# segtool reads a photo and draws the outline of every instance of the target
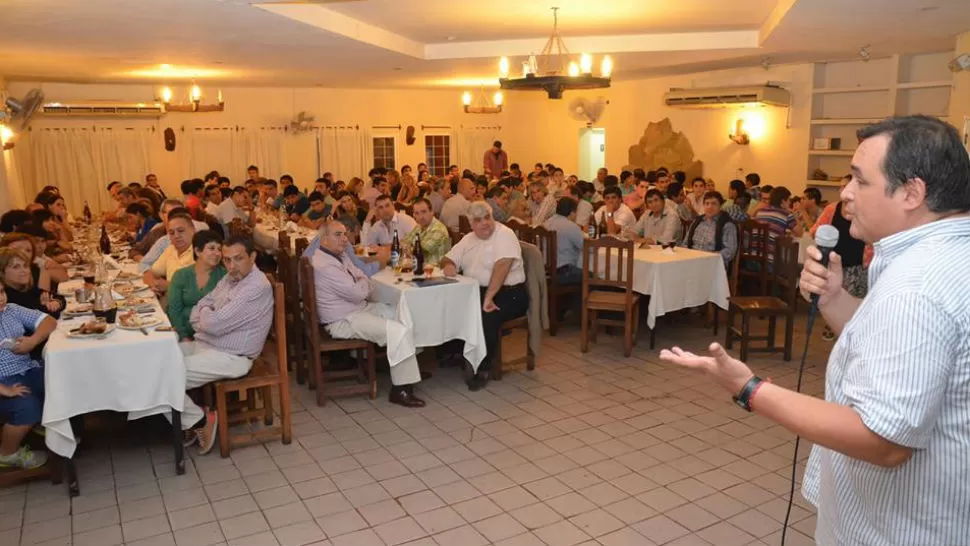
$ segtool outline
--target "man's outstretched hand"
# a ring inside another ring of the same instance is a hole
[[[753,374],[749,367],[744,363],[730,356],[720,344],[712,343],[709,347],[710,356],[699,356],[676,347],[660,351],[660,359],[688,368],[701,371],[710,376],[733,395],[738,394]]]

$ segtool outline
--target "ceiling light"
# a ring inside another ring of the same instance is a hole
[[[12,142],[15,135],[13,131],[5,125],[0,125],[0,146],[3,146],[3,149],[7,149],[5,144]]]
[[[605,55],[601,63],[601,78],[610,78],[612,74],[613,67],[613,63],[611,57]]]
[[[502,106],[504,99],[504,97],[501,91],[497,91],[493,96],[493,103],[497,106]]]
[[[509,61],[508,57],[502,56],[499,61],[499,69],[500,77],[507,78],[509,74]]]
[[[199,78],[216,78],[230,76],[231,72],[226,70],[196,67],[178,66],[167,64],[162,64],[155,67],[146,67],[123,72],[121,75],[139,78],[174,80],[189,80]]]
[[[520,89],[545,91],[550,99],[561,99],[564,91],[572,89],[589,89],[610,87],[610,77],[613,68],[612,61],[604,60],[601,69],[602,77],[597,77],[592,75],[593,57],[587,54],[582,55],[578,66],[569,60],[569,53],[559,33],[558,26],[558,7],[553,7],[554,24],[552,32],[541,53],[530,57],[528,63],[523,63],[522,76],[513,78],[504,74],[499,78],[500,88],[511,90]]]
[[[162,88],[161,96],[162,102],[167,105],[167,104],[171,103],[173,94],[171,88],[167,87]]]
[[[202,92],[198,85],[193,85],[190,92],[190,98],[192,102],[200,102],[202,97]]]
[[[472,101],[472,95],[469,91],[465,91],[462,96],[462,104],[467,107],[471,105]]]
[[[502,112],[504,98],[500,90],[492,96],[492,101],[490,102],[488,97],[485,93],[484,87],[481,87],[477,99],[473,99],[473,95],[469,91],[465,91],[462,95],[463,108],[465,113],[476,114],[493,114]]]

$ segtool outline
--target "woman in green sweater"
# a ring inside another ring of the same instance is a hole
[[[227,274],[222,262],[222,236],[216,230],[203,230],[195,233],[192,242],[196,262],[175,272],[169,284],[167,313],[172,325],[182,341],[194,338],[194,331],[189,320],[192,310],[199,300],[212,291],[220,280]]]

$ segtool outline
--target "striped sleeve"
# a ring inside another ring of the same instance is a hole
[[[859,346],[856,365],[848,372],[843,384],[849,405],[854,408],[868,428],[878,435],[894,443],[913,448],[926,448],[940,415],[947,388],[957,360],[959,337],[956,322],[939,305],[923,294],[903,293],[880,299],[869,312],[871,316],[878,316],[881,320],[869,322],[873,327],[858,339]]]

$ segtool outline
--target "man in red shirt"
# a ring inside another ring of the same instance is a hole
[[[205,182],[200,179],[191,179],[182,182],[181,187],[184,197],[185,206],[189,211],[193,219],[202,221],[204,216],[204,206],[203,202]]]

